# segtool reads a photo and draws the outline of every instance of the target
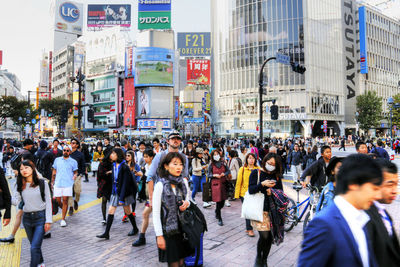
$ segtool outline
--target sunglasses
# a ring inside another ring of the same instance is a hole
[[[65,149],[62,151],[66,152],[70,152],[70,150],[69,149]]]

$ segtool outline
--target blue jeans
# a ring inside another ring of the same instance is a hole
[[[252,230],[253,230],[253,227],[251,225],[251,221],[249,219],[245,219],[246,223],[246,229],[247,231]],[[241,202],[243,203],[244,199],[243,197],[240,197]]]
[[[31,213],[24,213],[23,218],[23,223],[29,242],[30,240],[31,246],[30,250],[31,252],[31,260],[30,267],[36,267],[44,261],[43,258],[41,248],[42,243],[44,234],[45,216],[45,210]]]
[[[206,177],[205,175],[199,176],[192,175],[193,188],[192,193],[192,199],[194,199],[197,192],[202,192],[203,190],[203,183],[207,182],[206,181]]]

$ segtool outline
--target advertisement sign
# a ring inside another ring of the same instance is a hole
[[[210,83],[210,60],[190,59],[191,60],[187,60],[187,83],[190,84],[196,84],[209,85]]]
[[[181,33],[178,33],[177,38],[178,49],[180,56],[184,57],[205,56],[211,56],[211,36],[210,32],[185,32]]]
[[[115,4],[113,5],[88,5],[88,9],[87,24],[88,30],[92,30],[99,29],[106,27],[120,26],[126,28],[130,28],[131,24],[131,4]]]
[[[204,123],[204,118],[202,117],[200,118],[184,118],[184,123]]]
[[[128,47],[126,48],[125,57],[125,77],[130,77],[134,75],[133,70],[133,47]]]
[[[90,78],[94,76],[107,74],[108,73],[113,73],[115,69],[115,57],[111,57],[109,58],[105,58],[101,60],[98,60],[87,62],[86,74],[87,78]]]
[[[141,11],[170,11],[171,9],[171,0],[138,0],[138,10]]]
[[[171,127],[171,121],[168,119],[139,119],[137,120],[138,124],[138,129],[156,129],[157,127],[157,123],[160,122],[162,123],[162,129],[170,129]]]
[[[130,127],[135,126],[136,103],[135,94],[135,90],[133,78],[129,78],[131,79],[125,79],[124,82],[124,112],[123,110],[124,116],[124,126],[128,126]]]
[[[360,71],[363,75],[364,74],[368,73],[367,51],[367,44],[366,23],[366,13],[365,6],[361,6],[358,10],[359,18],[359,27],[360,47]]]
[[[143,88],[139,90],[138,99],[138,113],[139,117],[146,117],[150,116],[150,109],[149,105],[150,99],[150,91],[147,87],[146,89]]]
[[[48,91],[51,92],[52,90],[52,51],[49,51],[49,69],[48,74],[49,72],[48,85]],[[51,101],[51,94],[50,92],[49,98]]]
[[[82,35],[83,19],[83,4],[77,3],[71,1],[57,0],[55,8],[55,31],[75,34]]]
[[[210,111],[211,107],[211,97],[210,93],[206,92],[203,94],[205,95],[206,105],[206,111]]]
[[[145,48],[137,48],[134,55],[135,61],[135,87],[142,86],[173,86],[173,64],[174,54],[173,50],[166,49],[162,48],[147,47]]]
[[[150,12],[139,12],[138,19],[138,28],[139,30],[148,29],[171,29],[171,12],[169,11],[152,11]]]
[[[175,120],[178,120],[179,118],[179,99],[175,99],[175,107],[174,105],[175,109],[174,111],[175,113]]]

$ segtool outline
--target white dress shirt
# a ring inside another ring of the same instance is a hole
[[[363,229],[364,227],[370,219],[366,212],[363,210],[358,210],[351,204],[341,196],[337,196],[334,198],[334,202],[349,226],[349,227],[358,246],[358,249],[361,257],[362,263],[364,267],[369,267],[369,256],[367,240],[365,233]]]

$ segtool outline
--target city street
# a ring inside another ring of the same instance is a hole
[[[123,213],[121,207],[117,210],[115,219],[111,229],[111,240],[98,240],[95,235],[103,232],[104,227],[101,223],[100,201],[96,199],[96,185],[95,178],[91,177],[89,183],[83,183],[83,192],[79,210],[71,217],[67,217],[67,227],[61,228],[59,224],[60,215],[54,216],[54,223],[52,229],[52,238],[44,240],[42,248],[47,266],[165,266],[158,262],[158,255],[153,227],[151,222],[146,236],[147,242],[145,246],[137,248],[130,245],[138,236],[128,238],[127,234],[131,229],[130,223],[121,223]],[[204,234],[204,266],[252,266],[256,253],[256,244],[258,237],[248,237],[245,232],[244,219],[240,218],[241,206],[240,201],[231,201],[231,207],[224,207],[222,214],[224,222],[224,227],[218,226],[214,215],[214,207],[203,210],[207,220],[209,231]],[[269,266],[295,266],[302,241],[302,222],[290,232],[285,235],[285,241],[279,246],[273,246],[269,258]],[[24,230],[19,230],[15,244],[0,244],[0,266],[29,266],[30,256],[30,246]],[[400,213],[400,202],[398,199],[389,209],[396,222],[397,229],[399,229]],[[295,191],[291,190],[290,173],[285,178],[285,191],[291,198],[296,199]],[[354,152],[354,148],[347,148],[346,152],[339,152],[334,148],[333,155],[344,156]],[[139,203],[136,209],[138,226],[141,222],[141,215],[144,205]],[[1,233],[1,237],[7,236],[12,227],[7,225]],[[301,199],[305,198],[306,190],[301,190]],[[400,160],[396,158],[396,163],[400,168]],[[199,193],[196,201],[201,205]]]

